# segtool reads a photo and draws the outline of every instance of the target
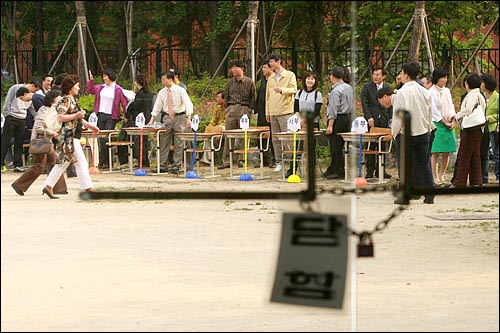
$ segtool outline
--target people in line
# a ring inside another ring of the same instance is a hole
[[[317,90],[319,83],[319,78],[316,72],[310,71],[303,75],[302,82],[302,88],[297,91],[295,95],[294,108],[294,113],[301,117],[302,126],[306,131],[307,118],[309,114],[313,120],[313,130],[318,132],[319,128],[320,114],[323,103],[323,98],[321,92]],[[316,158],[315,153],[316,152],[315,141],[313,141],[313,151],[309,153],[310,158]],[[293,166],[292,164],[285,174],[286,179],[293,174]],[[304,143],[301,139],[297,144],[297,150],[303,150]],[[295,167],[297,171],[297,164]]]
[[[51,199],[58,199],[54,192],[54,186],[68,166],[74,162],[80,189],[90,192],[94,192],[94,186],[89,173],[88,162],[85,157],[80,141],[83,127],[98,133],[99,128],[91,124],[84,119],[85,115],[85,111],[81,108],[77,97],[80,91],[80,78],[76,75],[68,75],[62,80],[61,89],[63,96],[55,105],[58,114],[57,118],[62,124],[59,134],[57,138],[56,151],[57,155],[56,164],[52,169],[46,179],[42,194],[46,194]]]
[[[404,139],[404,122],[402,112],[406,111],[410,114],[411,124],[411,147],[412,165],[410,178],[413,186],[417,188],[434,188],[430,160],[430,134],[434,127],[432,120],[432,98],[430,92],[416,81],[420,68],[418,63],[413,62],[404,64],[400,74],[403,85],[394,95],[394,89],[381,89],[377,94],[380,103],[386,107],[393,106],[392,127],[392,135],[395,140],[396,159],[398,168],[398,174],[401,178],[401,165],[400,158],[403,147]],[[433,194],[425,194],[424,204],[433,204],[435,195]],[[396,204],[405,204],[399,197],[393,202]],[[418,199],[420,196],[414,196],[413,199]]]
[[[323,175],[326,179],[333,180],[342,178],[345,173],[345,164],[343,151],[344,145],[344,139],[337,133],[349,132],[351,127],[350,116],[354,109],[354,91],[351,85],[347,84],[343,81],[344,72],[344,68],[340,66],[336,66],[329,72],[329,79],[332,84],[332,88],[328,96],[327,115],[327,124],[326,133],[329,141],[330,159],[330,163],[327,169]]]
[[[98,117],[97,126],[100,130],[114,130],[124,114],[127,107],[128,101],[121,86],[116,83],[116,75],[113,69],[109,68],[103,69],[103,83],[96,85],[91,70],[89,70],[89,80],[86,84],[86,91],[90,94],[95,94],[94,111]],[[113,157],[109,155],[109,151],[107,146],[108,138],[99,139],[100,144],[99,147],[99,168],[109,168],[109,159]]]
[[[205,133],[221,133],[225,128],[225,124],[226,112],[224,104],[224,100],[223,91],[218,91],[215,99],[215,103],[212,109],[212,114],[211,119],[209,123],[205,128]],[[211,163],[211,155],[209,152],[205,151],[202,156],[201,161],[203,164],[210,165]],[[211,140],[204,140],[202,148],[205,149],[214,149],[211,144]]]
[[[41,175],[47,165],[49,172],[55,164],[57,156],[53,146],[48,154],[32,154],[33,158],[33,165],[28,168],[19,178],[14,181],[11,185],[17,194],[23,196],[24,194],[35,180]],[[50,107],[55,104],[61,97],[61,92],[57,90],[52,91],[47,91],[44,97],[44,105],[40,107],[36,115],[34,122],[33,130],[31,135],[31,139],[46,137],[57,139],[59,134],[58,132],[55,132],[48,128],[45,123],[45,117]],[[67,194],[67,187],[63,174],[61,176],[54,186],[54,194]]]
[[[16,84],[10,87],[7,93],[4,104],[4,110],[5,120],[1,140],[1,164],[3,169],[5,162],[5,157],[12,144],[12,139],[14,139],[14,154],[13,158],[14,172],[23,172],[27,169],[23,165],[22,154],[23,156],[23,143],[25,139],[27,112],[33,112],[32,98],[34,93],[41,89],[42,85],[40,78],[34,77],[27,83]],[[21,90],[18,95],[19,88]]]
[[[174,83],[175,75],[172,71],[166,71],[162,76],[161,80],[164,87],[158,93],[149,122],[146,124],[150,126],[157,120],[165,125],[166,131],[160,134],[160,173],[168,173],[167,164],[170,152],[170,146],[174,143],[174,155],[173,164],[171,170],[172,174],[178,175],[181,167],[182,161],[183,143],[174,133],[185,133],[186,127],[191,125],[191,116],[193,112],[193,104],[186,90],[178,85]]]
[[[497,181],[499,180],[499,109],[499,93],[495,90],[497,87],[497,82],[494,76],[487,74],[481,75],[482,81],[481,89],[483,90],[487,101],[486,112],[487,125],[489,132],[489,142],[491,147],[494,164],[494,174]],[[488,168],[486,168],[486,172],[488,172]],[[483,179],[484,181],[484,174]]]
[[[269,59],[265,59],[262,65],[261,71],[262,75],[257,93],[256,102],[254,112],[257,116],[257,126],[267,126],[271,129],[271,124],[267,121],[266,116],[266,92],[267,82],[273,71],[270,66]],[[269,140],[269,147],[263,154],[263,165],[274,169],[276,166],[276,162],[274,156],[274,147],[272,141],[273,140]],[[260,167],[260,163],[259,165],[256,167]]]
[[[149,91],[148,83],[145,75],[141,74],[137,74],[134,82],[137,92],[134,99],[128,103],[123,122],[122,128],[133,127],[137,127],[136,119],[139,114],[143,113],[145,121],[144,124],[146,124],[150,121],[155,97],[153,93]],[[150,168],[150,163],[148,154],[151,146],[147,135],[143,135],[142,146],[142,157],[141,156],[141,138],[137,135],[133,135],[133,158],[137,159],[140,162],[142,158],[142,168]],[[118,146],[118,152],[120,164],[128,164],[128,149],[124,146]],[[120,140],[128,141],[130,136],[125,133],[125,134]]]
[[[467,76],[465,80],[465,86],[467,93],[462,102],[460,111],[456,115],[455,119],[461,125],[460,138],[460,143],[457,157],[456,176],[449,187],[466,187],[468,182],[470,186],[481,186],[483,183],[483,179],[480,152],[484,126],[479,125],[471,128],[463,128],[462,123],[463,117],[472,113],[478,102],[485,111],[486,107],[486,100],[480,90],[482,80],[480,75],[473,73]]]
[[[245,65],[243,61],[237,60],[232,63],[231,70],[232,77],[228,81],[223,92],[226,111],[225,130],[240,129],[240,118],[245,114],[251,119],[252,110],[255,110],[256,96],[256,89],[254,81],[250,78],[244,75]],[[240,139],[229,139],[224,141],[224,146],[222,160],[222,164],[217,168],[222,169],[230,167],[229,154],[229,149],[230,145],[234,149],[240,149],[242,146]],[[239,167],[243,167],[244,163],[242,154],[233,154],[233,159],[232,163],[237,163]]]
[[[436,67],[432,74],[432,86],[428,89],[432,97],[432,119],[436,129],[433,133],[431,152],[431,163],[434,185],[446,184],[444,176],[450,159],[450,153],[456,152],[457,148],[455,133],[455,123],[454,118],[456,114],[450,90],[446,86],[448,78],[448,72],[440,67]]]
[[[282,147],[278,137],[272,134],[288,131],[288,120],[294,113],[294,98],[297,91],[297,82],[295,73],[284,68],[283,65],[283,60],[280,54],[272,54],[268,57],[270,66],[273,71],[267,82],[266,89],[266,119],[271,125],[271,134],[274,150],[274,154],[276,165],[274,172],[281,172],[283,167],[282,158]],[[291,146],[288,142],[284,144],[285,150],[291,151]]]
[[[364,84],[361,91],[361,104],[364,117],[367,121],[369,128],[378,127],[389,128],[392,117],[392,107],[388,108],[383,107],[378,101],[377,96],[377,91],[383,88],[392,88],[389,84],[385,82],[387,75],[386,69],[381,66],[376,66],[372,68],[372,80]],[[378,177],[378,164],[376,161],[375,155],[366,155],[366,179]],[[392,176],[384,170],[384,178],[390,179]],[[383,150],[387,143],[383,142]],[[385,155],[383,155],[384,163],[385,166]]]

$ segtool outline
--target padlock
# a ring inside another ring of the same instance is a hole
[[[371,234],[367,233],[368,232],[364,232],[359,235],[359,241],[357,247],[357,257],[373,257],[374,255],[374,251],[373,244],[371,238]]]

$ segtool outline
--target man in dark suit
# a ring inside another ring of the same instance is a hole
[[[384,107],[378,102],[377,95],[377,91],[385,87],[392,88],[390,85],[384,82],[387,74],[385,68],[377,66],[372,68],[372,81],[365,83],[362,88],[361,95],[361,102],[365,119],[368,121],[369,128],[378,127],[389,128],[392,115],[392,105],[389,109]],[[366,155],[366,165],[367,171],[366,178],[373,178],[375,173],[375,177],[378,177],[378,164],[375,160],[375,155]],[[384,172],[384,178],[391,178],[390,174]]]

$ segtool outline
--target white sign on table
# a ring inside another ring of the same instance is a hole
[[[250,126],[250,122],[248,117],[245,113],[240,119],[240,128],[244,130],[247,130]]]
[[[141,112],[136,116],[135,123],[137,127],[142,128],[145,126],[145,117],[143,113]]]
[[[196,132],[198,131],[199,125],[200,122],[199,117],[198,115],[194,115],[192,119],[191,120],[191,128]]]
[[[98,117],[97,117],[96,113],[92,112],[89,117],[88,120],[89,123],[95,126],[97,126]]]
[[[368,132],[368,126],[367,122],[365,118],[361,116],[360,116],[356,118],[355,119],[352,123],[351,130],[351,132],[360,133],[364,133]]]
[[[288,130],[292,132],[296,132],[300,130],[301,128],[301,122],[300,118],[296,115],[292,115],[288,120],[287,125]]]

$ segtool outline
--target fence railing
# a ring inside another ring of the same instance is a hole
[[[295,72],[300,79],[304,72],[313,69],[319,74],[321,80],[326,80],[329,70],[336,65],[347,66],[352,72],[356,71],[359,82],[366,80],[370,74],[369,67],[375,64],[384,65],[389,59],[393,50],[380,50],[368,55],[360,49],[354,55],[349,51],[336,52],[323,50],[319,51],[301,50],[290,48],[277,48],[270,51],[280,53],[285,61],[285,67]],[[182,80],[187,82],[194,77],[199,77],[207,70],[209,61],[207,49],[181,48],[168,49],[163,46],[151,49],[140,50],[134,58],[138,72],[145,73],[151,78],[156,78],[156,83],[160,81],[162,71],[167,70],[167,64],[174,64],[182,71]],[[34,75],[42,75],[46,73],[39,73],[38,66],[35,60],[37,52],[45,52],[48,65],[50,69],[59,54],[34,48],[30,50],[19,50],[16,56],[19,78],[20,82],[26,82]],[[443,66],[453,69],[451,76],[459,74],[474,50],[470,49],[455,49],[454,51],[442,50],[435,58],[435,66]],[[477,63],[482,73],[490,73],[499,81],[500,52],[498,48],[485,48],[477,51]],[[99,50],[99,58],[104,67],[113,67],[117,72],[124,67],[121,78],[129,78],[129,65],[124,66],[124,61],[119,62],[118,50]],[[64,52],[60,58],[52,74],[76,72],[78,58],[77,50]],[[408,58],[408,50],[398,50],[387,68],[389,81],[393,81]],[[245,48],[233,48],[229,54],[221,70],[222,75],[227,75],[230,62],[236,59],[244,60]],[[14,75],[9,70],[13,63],[13,57],[8,58],[6,51],[1,50],[2,81],[6,78],[14,79]],[[421,74],[426,74],[430,72],[426,51],[421,49],[419,57],[421,66]],[[98,63],[95,59],[89,58],[88,67],[95,73],[101,73]],[[466,73],[472,72],[474,63],[471,62]],[[132,60],[128,58],[125,62]]]

